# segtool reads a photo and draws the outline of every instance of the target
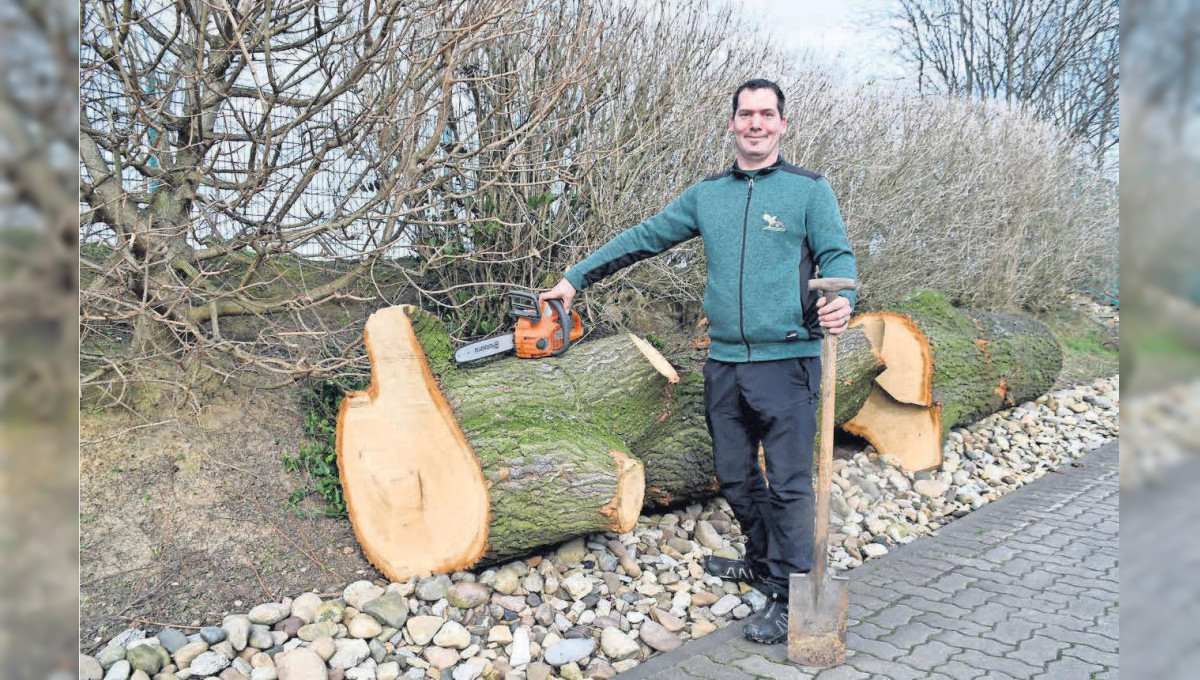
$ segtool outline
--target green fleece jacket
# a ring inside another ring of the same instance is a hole
[[[703,308],[709,321],[710,358],[728,362],[745,362],[819,356],[822,333],[816,313],[816,295],[807,292],[806,285],[818,266],[821,277],[856,278],[856,263],[832,189],[824,177],[781,160],[758,171],[744,171],[735,166],[692,185],[658,214],[618,235],[564,275],[578,291],[624,267],[699,235],[703,240],[707,263],[707,281]],[[852,305],[857,301],[853,291],[844,293]]]

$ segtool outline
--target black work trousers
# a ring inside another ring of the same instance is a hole
[[[719,486],[747,538],[745,560],[757,573],[768,575],[756,587],[770,597],[787,598],[790,573],[810,571],[813,562],[814,540],[814,491],[812,483],[813,448],[816,431],[816,407],[820,392],[821,359],[810,358],[744,363],[726,363],[709,358],[704,367],[706,420],[713,442],[714,465]],[[761,442],[764,451],[766,484],[758,460],[758,446]]]

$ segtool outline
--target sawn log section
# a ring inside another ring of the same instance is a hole
[[[518,556],[576,537],[607,530],[630,531],[643,509],[703,499],[718,493],[703,407],[703,350],[666,357],[628,332],[580,342],[561,358],[534,360],[503,358],[459,368],[451,360],[453,347],[441,321],[413,307],[391,307],[372,314],[364,334],[373,374],[368,390],[348,394],[341,406],[337,434],[338,463],[349,515],[366,556],[392,580],[465,568]],[[1041,394],[1053,384],[1061,365],[1061,349],[1047,327],[1025,316],[963,312],[950,307],[941,296],[921,294],[894,311],[861,314],[839,340],[836,424],[867,438],[881,452],[894,454],[908,470],[939,465],[944,430]]]

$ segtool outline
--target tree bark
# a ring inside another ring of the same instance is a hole
[[[452,346],[441,321],[410,306],[379,311],[368,320],[365,337],[372,364],[371,387],[344,398],[338,426],[339,466],[349,514],[366,556],[393,580],[498,561],[588,533],[632,530],[641,511],[644,491],[644,464],[630,453],[626,442],[662,415],[673,372],[661,373],[629,334],[582,344],[560,358],[534,361],[503,359],[460,368],[451,363]]]
[[[393,580],[499,561],[592,532],[632,530],[642,509],[702,500],[718,492],[704,412],[703,356],[696,352],[674,353],[668,361],[638,337],[625,333],[581,342],[560,358],[536,360],[505,358],[459,366],[452,362],[453,347],[443,323],[414,307],[393,307],[372,314],[364,333],[373,371],[370,388],[344,398],[337,430],[338,461],[349,515],[367,557]],[[907,470],[939,465],[944,429],[1042,394],[1054,381],[1061,365],[1061,349],[1047,327],[1025,316],[958,311],[937,294],[920,294],[893,311],[862,314],[839,339],[835,423],[870,440],[880,452],[896,455]]]

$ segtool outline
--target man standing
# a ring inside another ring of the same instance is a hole
[[[822,176],[787,163],[779,154],[780,136],[787,131],[782,90],[774,82],[755,78],[735,90],[729,127],[736,145],[736,162],[728,169],[697,182],[655,216],[623,232],[566,272],[565,277],[540,299],[561,298],[568,311],[576,292],[620,269],[698,235],[703,239],[708,268],[703,308],[709,321],[710,350],[704,369],[706,418],[713,442],[714,465],[719,485],[747,537],[745,560],[708,557],[705,571],[726,579],[747,581],[769,597],[766,608],[746,623],[745,634],[750,640],[771,644],[786,640],[789,574],[809,571],[813,562],[814,495],[811,480],[816,406],[820,391],[820,357],[822,332],[839,334],[846,329],[856,297],[849,291],[828,304],[806,289],[818,266],[823,277],[856,278],[856,264],[832,189]],[[756,462],[759,443],[764,449],[768,487]]]

